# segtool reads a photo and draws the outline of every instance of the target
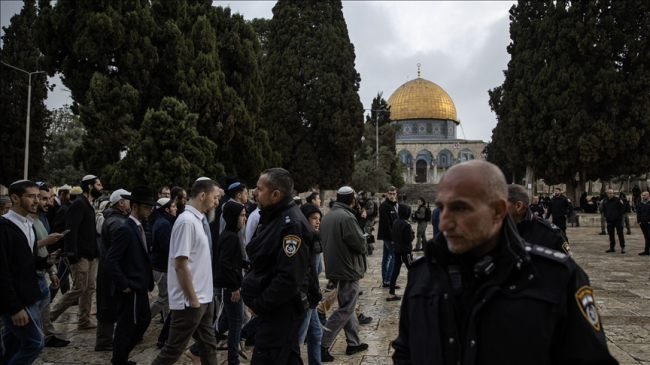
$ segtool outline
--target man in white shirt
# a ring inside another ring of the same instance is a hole
[[[163,348],[152,364],[175,364],[187,346],[190,336],[197,340],[202,364],[217,364],[216,352],[217,346],[213,328],[213,289],[209,226],[205,215],[217,206],[220,195],[216,181],[200,177],[191,188],[192,200],[183,213],[179,215],[172,229],[168,267],[168,292],[171,320],[169,337]]]

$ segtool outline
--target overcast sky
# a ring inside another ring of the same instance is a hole
[[[445,1],[435,2],[413,1],[344,1],[343,10],[350,36],[356,52],[356,69],[361,75],[360,97],[365,108],[369,108],[373,98],[379,91],[383,91],[385,100],[402,84],[417,77],[417,63],[421,63],[421,77],[430,80],[445,89],[454,102],[463,128],[458,130],[458,137],[470,139],[490,140],[497,119],[488,106],[488,90],[503,83],[503,72],[509,60],[506,48],[509,43],[509,10],[515,1],[461,1],[455,2]],[[230,6],[233,12],[241,13],[246,19],[261,18],[271,18],[274,1],[214,1],[214,6]],[[50,80],[58,86],[45,103],[52,109],[72,102],[58,78]],[[9,25],[11,17],[22,9],[22,1],[9,1],[1,0],[0,5],[1,26],[5,27]]]

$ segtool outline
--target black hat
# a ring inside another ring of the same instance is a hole
[[[318,207],[313,204],[309,203],[306,203],[301,205],[300,209],[303,214],[307,218],[313,213],[319,213],[322,219],[322,213]]]
[[[153,188],[149,186],[139,185],[134,186],[130,195],[125,194],[121,195],[123,198],[137,203],[154,206],[156,206],[159,204],[153,200]]]

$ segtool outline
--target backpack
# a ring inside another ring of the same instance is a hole
[[[432,215],[432,209],[431,211],[430,207],[428,203],[427,206],[425,208],[425,214],[424,221],[427,222],[431,221]]]

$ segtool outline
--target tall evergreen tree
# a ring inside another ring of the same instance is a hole
[[[224,175],[223,166],[217,163],[218,147],[206,137],[200,136],[196,128],[198,116],[190,112],[188,107],[182,102],[166,96],[162,101],[158,110],[150,109],[146,114],[140,129],[129,136],[133,140],[128,151],[123,159],[107,167],[103,179],[113,186],[129,187],[138,184],[145,184],[153,186],[174,185],[189,188],[198,176],[208,176],[214,179]]]
[[[333,189],[350,182],[354,167],[354,154],[359,146],[363,130],[363,108],[358,95],[360,78],[355,69],[355,58],[354,47],[350,42],[341,2],[336,0],[322,1],[307,0],[303,1],[279,0],[273,8],[273,18],[269,24],[268,43],[268,52],[263,66],[265,91],[262,109],[266,128],[271,134],[272,148],[282,154],[282,165],[293,174],[297,191],[303,191],[316,186],[322,189]]]
[[[548,183],[567,183],[568,196],[578,197],[586,179],[606,179],[625,173],[643,173],[650,165],[650,144],[643,142],[650,133],[650,69],[646,66],[650,60],[650,48],[648,42],[650,34],[650,5],[643,2],[621,2],[609,0],[584,2],[580,1],[521,1],[511,9],[511,44],[508,49],[512,58],[505,73],[506,77],[501,90],[492,90],[491,104],[503,126],[494,129],[493,143],[508,155],[514,166],[517,158]],[[580,178],[580,184],[576,184],[576,177]]]
[[[48,137],[49,143],[45,150],[45,165],[38,175],[38,180],[46,181],[58,186],[75,182],[79,182],[85,174],[84,169],[76,168],[73,164],[73,160],[74,152],[80,145],[85,132],[79,118],[72,113],[68,105],[58,109],[53,112],[53,121],[48,133]]]
[[[24,162],[29,75],[4,65],[0,65],[0,115],[2,119],[2,126],[0,130],[0,184],[7,186],[13,182],[24,177]],[[2,46],[0,50],[0,60],[6,63],[29,72],[43,70],[43,63],[42,56],[35,44],[33,30],[34,23],[37,17],[37,11],[35,0],[26,0],[20,13],[13,16],[8,27],[3,27]],[[47,143],[46,133],[52,121],[52,114],[46,107],[44,103],[50,89],[46,74],[34,74],[31,78],[31,100],[28,177],[33,178],[44,165],[44,148]]]

